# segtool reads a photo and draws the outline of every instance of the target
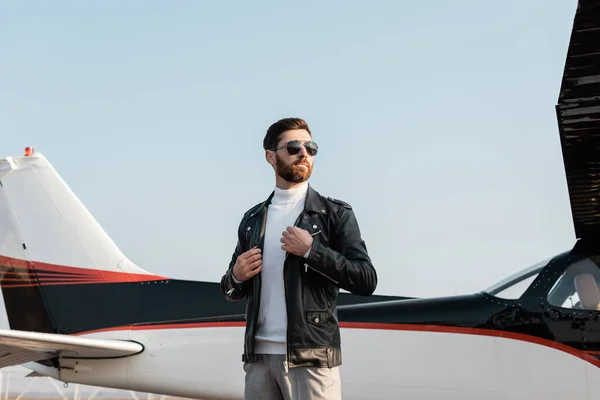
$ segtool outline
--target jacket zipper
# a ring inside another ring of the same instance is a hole
[[[262,283],[259,276],[255,275],[254,288],[256,301],[254,317],[254,331],[250,340],[254,343],[254,337],[256,333],[257,329],[258,320],[258,316],[260,308],[261,298],[260,294],[261,290],[261,285]],[[256,246],[260,248],[264,234],[264,227],[267,215],[268,209],[266,208],[262,211],[264,212],[261,223],[257,242]],[[254,247],[253,246],[253,242],[250,237],[250,248]],[[253,356],[255,351],[255,346],[252,346],[252,350]]]
[[[304,263],[305,268],[305,272],[307,272],[309,268],[314,271],[318,273],[331,281],[336,284],[340,283],[323,273],[312,267],[306,263]],[[310,235],[313,236],[319,233],[321,233],[321,230],[319,230],[315,232]]]
[[[319,271],[313,267],[312,267],[306,263],[304,264],[305,268],[305,272],[307,272],[308,268],[318,273],[331,281],[336,284],[339,284],[339,282],[333,279],[327,275]]]
[[[289,315],[287,319],[288,323],[286,327],[286,354],[284,362],[284,369],[287,375],[288,371],[289,343]],[[287,287],[286,283],[285,276],[287,261],[287,257],[288,253],[286,251],[286,255],[284,261],[283,272],[284,294],[284,300],[286,311],[286,315],[288,314],[287,299]]]
[[[288,322],[288,326],[286,328],[286,356],[284,362],[284,369],[287,374],[289,371],[288,367],[289,365],[289,318],[287,318]],[[286,252],[284,261],[283,272],[284,294],[284,299],[286,310],[286,314],[288,313],[287,302],[287,286],[285,278],[286,274],[287,261],[289,253]],[[303,210],[296,219],[293,226],[297,226],[300,219],[303,214]]]
[[[314,236],[322,232],[322,230],[319,230],[315,232],[310,234],[310,236]],[[304,266],[305,264],[305,271],[306,273],[309,266],[305,263]]]

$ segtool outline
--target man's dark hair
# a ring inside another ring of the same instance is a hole
[[[268,129],[263,141],[263,148],[266,150],[270,150],[276,147],[284,131],[299,129],[304,129],[312,136],[311,132],[308,126],[307,122],[300,118],[284,118],[272,124]]]

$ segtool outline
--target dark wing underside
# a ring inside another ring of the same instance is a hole
[[[577,238],[588,238],[600,235],[600,0],[580,0],[576,11],[556,110],[567,182],[575,231]]]

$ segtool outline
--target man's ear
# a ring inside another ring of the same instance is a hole
[[[274,153],[268,150],[266,150],[265,153],[265,157],[267,161],[270,165],[274,166],[276,165],[276,161],[274,155]]]

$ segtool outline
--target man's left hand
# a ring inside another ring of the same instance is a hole
[[[289,226],[282,234],[281,242],[283,243],[281,248],[287,252],[301,257],[305,255],[312,245],[313,239],[309,232],[294,226]]]

